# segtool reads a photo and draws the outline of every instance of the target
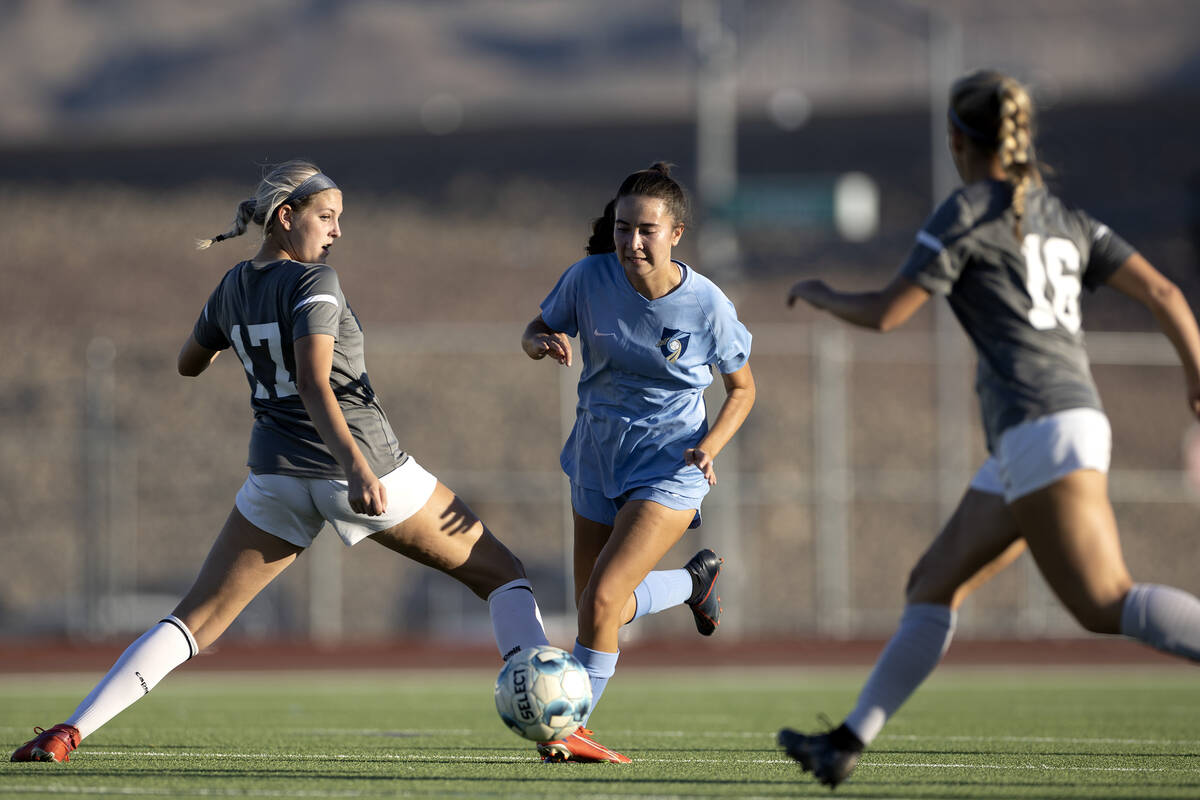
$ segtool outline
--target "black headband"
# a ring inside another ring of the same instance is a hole
[[[315,193],[329,189],[339,188],[325,173],[317,172],[299,184],[281,204],[289,204],[301,201]]]
[[[965,135],[971,139],[980,143],[991,145],[995,144],[995,136],[989,136],[978,130],[966,124],[959,116],[953,107],[950,107],[948,112],[949,118],[954,126]]]

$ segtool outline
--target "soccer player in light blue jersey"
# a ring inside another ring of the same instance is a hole
[[[822,783],[835,787],[851,774],[863,749],[936,666],[952,639],[958,606],[974,590],[1028,548],[1047,583],[1081,625],[1094,633],[1124,635],[1171,654],[1200,661],[1200,599],[1177,588],[1133,581],[1126,567],[1106,486],[1112,436],[1090,370],[1084,345],[1079,299],[1082,288],[1112,287],[1148,308],[1176,350],[1183,368],[1183,396],[1189,416],[1200,417],[1200,335],[1194,315],[1180,290],[1112,230],[1045,190],[1033,151],[1033,103],[1027,91],[1016,79],[984,70],[962,77],[951,89],[948,125],[949,148],[963,183],[929,218],[899,273],[879,291],[842,292],[814,279],[794,285],[787,302],[802,300],[856,325],[886,331],[906,321],[933,293],[944,295],[978,352],[977,389],[990,457],[975,475],[954,514],[911,571],[901,620],[844,723],[830,732],[808,736],[786,728],[779,732],[779,744]]]
[[[709,549],[701,550],[680,570],[651,571],[688,529],[699,526],[701,501],[717,479],[713,460],[740,427],[755,401],[755,385],[748,362],[751,338],[730,301],[712,281],[670,256],[689,222],[687,197],[665,163],[628,175],[596,224],[584,258],[566,270],[523,335],[522,348],[533,359],[551,358],[566,366],[575,358],[570,339],[576,338],[583,366],[578,386],[577,419],[559,460],[570,480],[574,520],[574,572],[578,613],[578,635],[574,652],[591,675],[594,708],[617,664],[619,627],[641,616],[687,603],[702,635],[714,633],[722,610],[714,586],[723,561]],[[564,740],[538,745],[544,761],[629,761],[626,757],[594,742],[590,730],[582,729]],[[703,395],[715,371],[720,372],[727,395],[710,430]]]
[[[548,644],[523,565],[452,491],[402,450],[366,376],[363,332],[342,291],[337,273],[324,262],[341,235],[342,194],[331,179],[310,163],[292,160],[266,173],[253,196],[241,203],[231,231],[201,243],[201,247],[245,233],[252,221],[264,230],[259,253],[229,269],[210,296],[178,357],[179,374],[198,377],[226,349],[232,348],[244,366],[255,417],[249,451],[250,472],[193,586],[172,612],[133,643],[65,722],[42,731],[12,754],[11,761],[66,761],[80,741],[149,691],[172,670],[214,642],[260,591],[295,561],[328,522],[347,547],[366,538],[458,579],[489,605],[497,647],[503,659],[526,647]]]

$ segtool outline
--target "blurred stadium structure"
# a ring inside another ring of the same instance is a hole
[[[0,362],[0,639],[65,633],[86,639],[137,632],[166,612],[192,579],[240,484],[250,417],[238,362],[226,358],[196,383],[174,375],[174,354],[219,275],[254,246],[243,239],[197,254],[190,241],[223,230],[262,162],[311,156],[347,189],[346,235],[333,260],[367,332],[369,371],[405,448],[462,495],[527,564],[557,641],[569,636],[568,508],[556,455],[573,411],[573,373],[524,359],[517,338],[556,276],[581,254],[588,224],[624,173],[664,157],[697,192],[701,219],[680,254],[726,287],[752,331],[760,401],[739,438],[718,460],[720,483],[705,507],[706,525],[671,555],[681,563],[700,542],[717,548],[731,565],[723,579],[727,637],[871,636],[891,629],[899,609],[906,569],[935,531],[983,455],[971,390],[972,356],[944,311],[931,307],[902,331],[879,338],[782,305],[796,275],[837,273],[872,283],[898,265],[923,217],[953,183],[940,124],[947,80],[963,69],[993,65],[1030,81],[1042,106],[1042,156],[1056,168],[1059,191],[1120,231],[1196,299],[1200,217],[1200,103],[1200,5],[1186,0],[1023,0],[980,2],[670,0],[588,3],[87,2],[7,2],[0,37],[0,207],[5,208],[3,324],[13,345]],[[1089,345],[1116,436],[1112,491],[1133,573],[1198,592],[1192,540],[1197,508],[1181,467],[1181,439],[1188,425],[1175,358],[1149,317],[1103,291],[1084,302]],[[487,637],[485,610],[456,584],[365,543],[345,553],[328,535],[245,612],[233,635],[378,638],[393,635]],[[1025,558],[971,601],[960,629],[968,636],[1058,636],[1076,633]],[[838,234],[833,187],[846,174],[867,176],[866,227]],[[679,634],[687,620],[669,614],[639,622],[638,637]]]

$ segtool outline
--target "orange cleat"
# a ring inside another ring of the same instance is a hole
[[[80,737],[78,729],[67,724],[58,724],[47,730],[35,726],[34,730],[37,736],[17,749],[12,755],[10,760],[14,762],[47,761],[64,762],[69,760],[69,753],[77,748]]]
[[[593,731],[580,727],[573,733],[561,740],[538,744],[537,749],[544,763],[561,763],[565,762],[586,763],[608,762],[613,763],[630,763],[631,759],[592,740]]]

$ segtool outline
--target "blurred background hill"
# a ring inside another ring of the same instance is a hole
[[[838,274],[873,283],[893,271],[945,185],[944,126],[937,115],[947,74],[988,66],[1029,82],[1041,109],[1041,156],[1055,168],[1055,189],[1125,235],[1196,300],[1200,223],[1200,38],[1200,4],[1184,0],[1015,0],[1004,2],[869,0],[418,3],[316,0],[233,2],[6,0],[0,6],[0,206],[4,207],[2,329],[13,343],[0,363],[0,638],[37,634],[107,637],[138,630],[167,611],[192,578],[241,481],[250,416],[238,362],[226,358],[198,382],[174,375],[174,356],[220,274],[257,247],[251,236],[196,253],[192,240],[223,231],[268,162],[311,157],[346,189],[345,235],[331,259],[366,330],[370,374],[406,448],[467,499],[529,565],[555,631],[570,628],[559,448],[572,400],[572,377],[521,357],[517,338],[557,276],[581,254],[590,223],[625,174],[661,158],[676,163],[700,213],[679,254],[722,283],[754,334],[760,403],[720,466],[722,482],[706,507],[706,526],[670,557],[683,561],[699,543],[717,546],[729,562],[729,637],[868,636],[890,628],[902,600],[903,570],[935,532],[950,488],[960,491],[983,448],[974,417],[969,357],[931,309],[886,339],[839,330],[808,311],[788,312],[782,298],[796,276]],[[1177,367],[1149,317],[1106,291],[1084,305],[1097,372],[1117,436],[1112,487],[1134,573],[1198,591],[1200,580],[1186,562],[1196,511],[1180,459],[1187,422]],[[383,637],[400,634],[486,637],[486,614],[453,583],[411,565],[321,543],[250,608],[234,633],[247,636]],[[983,592],[962,625],[967,636],[1074,634],[1027,562]],[[870,229],[848,239],[835,225],[833,186],[845,174],[865,176],[878,194]],[[737,187],[774,190],[774,214],[736,216],[721,202],[730,173]],[[642,626],[643,635],[677,635],[690,622],[672,614]],[[712,124],[725,159],[713,167]],[[729,114],[704,117],[713,101]]]

